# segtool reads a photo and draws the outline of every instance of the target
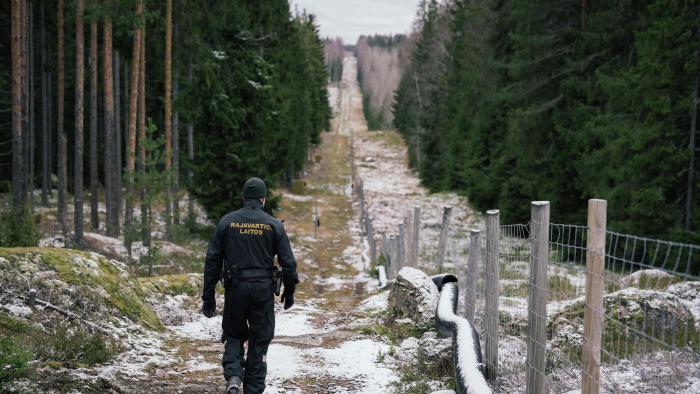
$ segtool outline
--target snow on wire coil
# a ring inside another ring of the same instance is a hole
[[[487,383],[483,374],[483,367],[478,334],[469,321],[455,313],[457,306],[459,289],[456,276],[449,274],[442,274],[431,278],[438,288],[440,294],[436,314],[436,326],[441,335],[453,337],[453,359],[457,392],[459,394],[473,393],[477,394],[492,393],[491,389]]]

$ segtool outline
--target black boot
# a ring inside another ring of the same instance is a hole
[[[240,377],[236,376],[232,376],[227,380],[227,384],[225,394],[238,394],[242,393],[241,389],[240,388],[242,382]]]

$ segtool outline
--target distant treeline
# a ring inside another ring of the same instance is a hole
[[[527,222],[530,200],[551,200],[553,222],[586,223],[586,200],[593,197],[607,199],[609,229],[648,236],[698,242],[697,161],[696,139],[700,66],[700,1],[649,0],[569,1],[494,0],[478,1],[455,0],[442,2],[432,0],[421,3],[411,63],[403,75],[394,105],[395,123],[408,142],[411,165],[418,169],[423,183],[433,190],[455,190],[465,193],[478,209],[501,208],[503,222]]]
[[[393,111],[394,95],[401,79],[402,72],[407,66],[410,60],[411,38],[404,35],[376,35],[372,36],[361,36],[355,47],[355,54],[358,60],[358,78],[363,95],[363,108],[369,129],[377,129],[391,127],[393,123]]]
[[[338,37],[334,39],[326,38],[324,41],[324,56],[327,73],[331,82],[338,82],[342,80],[343,65],[343,61],[345,50],[342,39]]]

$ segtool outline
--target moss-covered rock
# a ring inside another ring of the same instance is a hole
[[[185,294],[191,296],[201,295],[203,285],[203,275],[199,274],[189,273],[190,274],[172,275],[166,275],[154,277],[143,277],[138,279],[144,289],[154,295],[174,295]]]
[[[642,289],[665,290],[672,284],[680,282],[683,278],[678,277],[659,269],[643,269],[630,274],[621,278],[619,284],[621,288],[628,287],[636,287]]]
[[[604,296],[605,319],[602,344],[605,352],[619,358],[625,357],[631,354],[662,350],[681,349],[685,347],[696,349],[700,340],[700,333],[696,327],[694,317],[684,301],[675,295],[667,292],[634,288],[627,288]],[[557,359],[575,360],[579,358],[583,341],[584,301],[579,299],[549,318],[548,330],[549,336],[548,346],[553,354],[553,362]]]
[[[145,293],[138,281],[130,275],[125,265],[115,260],[110,260],[99,254],[56,248],[0,248],[0,279],[7,289],[17,295],[24,295],[30,288],[36,290],[36,297],[47,301],[57,306],[82,314],[88,319],[98,323],[116,318],[126,318],[147,328],[159,330],[163,328],[163,324],[147,302]]]
[[[437,288],[431,279],[423,272],[417,269],[409,267],[405,267],[400,270],[389,295],[388,304],[389,320],[394,320],[404,318],[408,318],[420,325],[433,325],[435,313],[439,296]]]

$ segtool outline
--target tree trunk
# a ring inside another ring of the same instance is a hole
[[[180,224],[179,197],[179,115],[178,111],[174,111],[173,118],[172,146],[173,168],[173,219],[174,224]],[[177,100],[179,89],[178,74],[176,71],[173,83],[173,101]],[[173,41],[175,46],[177,46],[179,33],[177,21],[173,21],[174,26]]]
[[[53,198],[53,176],[55,168],[54,162],[55,152],[54,142],[55,126],[54,122],[55,120],[53,110],[53,100],[54,86],[53,73],[49,70],[47,73],[47,103],[48,125],[48,134],[47,141],[48,145],[47,154],[49,185],[49,197]],[[48,58],[51,59],[52,51],[51,45],[49,42]]]
[[[690,154],[688,169],[688,177],[686,195],[685,230],[690,231],[692,227],[693,193],[695,185],[695,165],[696,143],[697,120],[698,98],[698,91],[700,83],[700,79],[696,76],[694,83],[691,103],[692,105],[692,111],[690,128],[689,132],[690,140],[689,146]]]
[[[83,248],[83,199],[82,195],[83,187],[83,152],[84,130],[83,110],[84,104],[84,28],[83,24],[84,4],[84,0],[77,0],[76,7],[76,33],[75,53],[76,57],[75,76],[75,134],[74,179],[74,200],[75,242],[78,248]]]
[[[131,259],[131,249],[133,229],[133,212],[135,157],[136,148],[137,108],[137,103],[139,96],[139,79],[143,78],[139,74],[139,67],[136,66],[132,68],[129,102],[129,118],[127,154],[127,191],[125,217],[125,228],[127,229],[125,237],[125,243],[128,253],[129,259]],[[140,64],[142,37],[142,31],[140,27],[135,30],[133,44],[132,61],[134,65]],[[140,0],[136,7],[137,20],[138,26],[141,26],[141,17],[143,6]]]
[[[113,53],[114,98],[114,135],[115,141],[113,146],[115,166],[115,200],[117,203],[117,217],[121,218],[122,208],[122,130],[121,115],[122,111],[121,98],[121,75],[120,71],[121,67],[121,56],[118,50]]]
[[[29,194],[30,208],[33,209],[34,203],[33,195],[34,187],[35,165],[35,143],[36,139],[35,124],[35,100],[34,59],[33,28],[34,24],[33,11],[33,4],[30,0],[29,5],[27,47],[28,45],[28,78],[27,82],[28,86],[28,144],[27,148],[28,152],[27,158],[28,168],[27,170],[28,174],[27,181]]]
[[[176,110],[173,115],[172,147],[173,169],[172,197],[173,195],[173,223],[178,225],[180,221],[179,202],[179,114]],[[176,77],[173,86],[173,96],[175,100],[178,94],[179,88],[177,79]]]
[[[59,221],[62,227],[62,231],[65,237],[69,233],[67,214],[67,142],[64,130],[65,81],[64,58],[64,0],[58,0],[57,18],[58,38],[58,88],[57,127],[58,149],[58,180],[59,178],[58,203]]]
[[[166,194],[166,237],[170,237],[170,226],[172,223],[171,211],[172,193],[172,175],[171,171],[172,163],[172,15],[173,7],[172,0],[167,0],[166,15],[166,31],[165,54],[165,67],[164,76],[165,80],[164,115],[165,155],[165,168],[167,181]]]
[[[11,31],[12,41],[11,45],[12,59],[12,128],[13,132],[12,145],[12,204],[13,210],[17,213],[21,212],[24,208],[23,192],[24,186],[22,162],[23,142],[22,117],[22,85],[21,32],[23,28],[22,17],[22,2],[25,0],[12,0],[11,8],[12,14]]]
[[[122,149],[122,154],[127,155],[129,154],[126,151],[128,144],[128,139],[129,119],[130,87],[131,89],[130,80],[130,75],[131,71],[129,63],[124,57],[122,60],[122,82],[123,88],[122,97],[122,101],[124,104],[124,108],[122,118],[123,125],[122,127],[123,131],[122,138],[124,149]]]
[[[42,200],[42,206],[48,206],[48,199],[50,183],[49,158],[49,148],[48,139],[49,129],[48,86],[48,74],[47,70],[48,65],[47,56],[46,38],[45,15],[45,10],[46,2],[41,4],[40,19],[41,31],[40,35],[41,51],[41,80],[42,84],[41,91],[42,96],[41,99],[42,104],[41,108],[42,112]]]
[[[93,19],[90,26],[91,32],[89,61],[91,78],[90,85],[90,176],[91,210],[91,229],[98,232],[99,226],[99,186],[98,173],[97,150],[98,127],[97,110],[98,105],[97,100],[98,72],[98,60],[97,37],[98,33],[97,22]]]
[[[187,127],[187,139],[188,159],[189,163],[193,163],[194,157],[193,124],[189,121]],[[188,196],[188,220],[191,226],[195,223],[194,201],[192,193],[190,192]],[[193,173],[190,165],[188,168],[188,186],[191,190],[193,182]],[[188,82],[191,83],[192,81],[192,61],[190,60],[188,67]]]
[[[139,148],[139,155],[140,169],[142,173],[142,178],[146,176],[147,170],[145,140],[146,142],[146,125],[145,120],[146,116],[146,55],[145,48],[146,50],[145,39],[146,33],[145,25],[142,29],[141,40],[141,44],[140,69],[139,74],[142,78],[139,78],[138,109],[138,129],[140,143]],[[143,245],[150,248],[150,203],[146,195],[145,185],[141,184],[140,190],[141,208],[141,232]],[[134,67],[138,66],[134,63]]]
[[[22,169],[23,173],[22,192],[22,197],[25,207],[27,203],[28,173],[28,163],[29,141],[28,112],[29,103],[28,102],[28,50],[27,41],[28,32],[27,1],[23,0],[21,7],[21,53],[20,57],[21,61],[21,72],[22,90],[21,94],[22,100],[22,139]]]
[[[119,233],[119,224],[118,207],[119,203],[116,199],[116,182],[115,178],[116,170],[116,164],[114,154],[114,107],[113,84],[112,53],[112,23],[109,15],[106,15],[104,23],[103,32],[103,82],[104,98],[103,102],[104,108],[104,129],[105,143],[104,156],[106,207],[107,214],[106,223],[106,231],[108,236],[116,237]]]

